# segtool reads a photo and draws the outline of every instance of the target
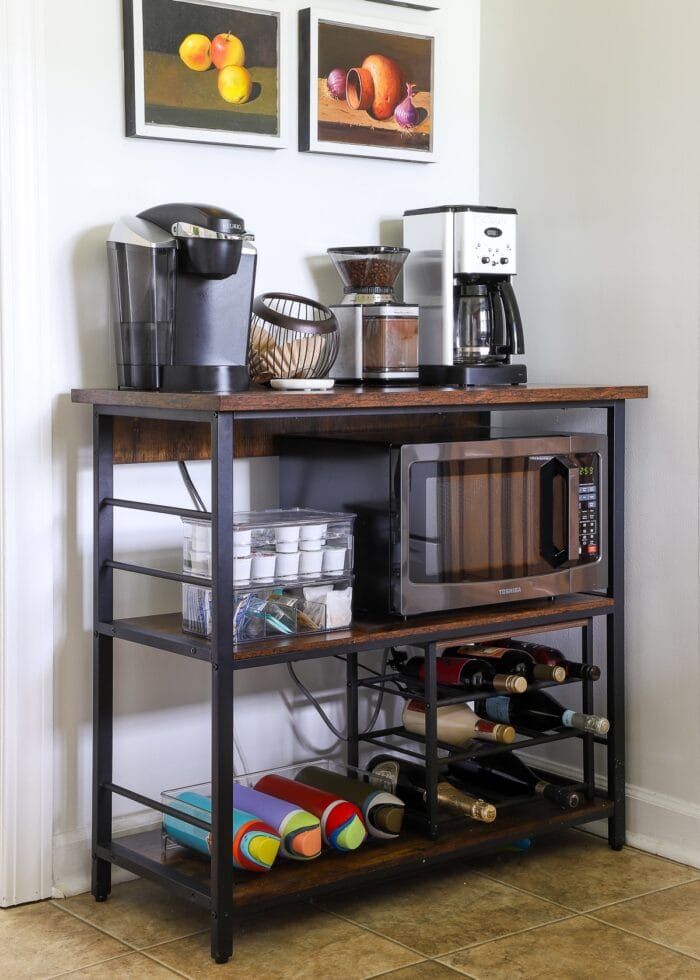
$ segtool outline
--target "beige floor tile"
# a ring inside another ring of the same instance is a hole
[[[55,902],[57,906],[78,916],[132,946],[140,948],[187,936],[209,927],[209,915],[208,911],[172,895],[164,888],[143,879],[139,879],[114,886],[109,900],[99,903],[88,893]]]
[[[594,917],[643,937],[662,943],[680,951],[700,958],[700,879],[644,897],[631,900],[596,911]]]
[[[700,980],[700,966],[698,962],[673,951],[581,916],[542,927],[520,935],[496,941],[468,950],[460,951],[444,959],[445,963],[477,980]]]
[[[235,978],[239,980],[307,980],[313,978],[339,977],[343,980],[362,980],[406,966],[420,959],[416,954],[394,943],[376,936],[352,924],[307,905],[298,905],[259,913],[258,917],[248,916],[236,927],[234,934],[234,955],[226,965],[217,965],[210,957],[209,932],[149,949],[150,956],[196,980]]]
[[[427,956],[437,956],[473,944],[546,923],[570,914],[552,903],[522,893],[472,872],[465,863],[458,868],[448,871],[437,869],[345,895],[318,899],[318,905],[412,948]]]
[[[534,841],[531,850],[519,854],[505,853],[475,862],[473,867],[493,879],[520,888],[556,903],[580,912],[641,895],[664,887],[683,883],[698,877],[698,873],[681,865],[628,848],[616,853],[600,838],[573,830]]]
[[[456,972],[443,964],[433,960],[426,960],[417,964],[381,975],[377,980],[457,980],[462,974]]]
[[[167,968],[139,953],[134,953],[100,963],[90,967],[62,975],[62,980],[109,980],[173,980],[177,975]]]
[[[126,951],[125,946],[88,925],[54,907],[51,903],[43,902],[0,910],[0,975],[11,980],[39,980],[102,961]]]

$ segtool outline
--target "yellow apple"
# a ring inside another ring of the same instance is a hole
[[[227,66],[220,71],[218,77],[218,90],[224,100],[233,104],[242,104],[247,102],[250,97],[252,89],[252,78],[247,69],[241,66]]]
[[[216,35],[212,40],[211,45],[211,54],[212,62],[218,70],[228,66],[243,66],[245,63],[245,52],[244,45],[238,37],[229,32]]]
[[[207,36],[200,34],[189,34],[183,40],[179,48],[179,55],[181,59],[188,68],[197,71],[205,71],[210,67],[212,62],[211,51],[211,42]]]

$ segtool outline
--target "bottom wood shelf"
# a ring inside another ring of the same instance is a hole
[[[234,904],[236,908],[270,905],[292,899],[352,887],[373,879],[377,881],[406,872],[447,862],[455,858],[492,852],[518,839],[540,836],[557,830],[611,817],[614,809],[613,802],[598,798],[584,803],[578,809],[564,812],[546,800],[531,801],[504,811],[492,825],[474,823],[450,829],[435,842],[408,829],[394,842],[369,842],[353,853],[326,853],[309,864],[280,860],[270,872],[262,874],[234,873]],[[116,839],[112,848],[99,848],[99,856],[175,888],[181,892],[184,880],[192,882],[191,900],[201,900],[209,885],[210,863],[193,855],[191,851],[169,845],[166,860],[162,859],[160,831],[153,831]]]

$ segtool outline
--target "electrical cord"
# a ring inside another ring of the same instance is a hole
[[[341,741],[348,742],[348,736],[339,731],[328,716],[317,699],[297,675],[291,662],[287,664],[288,671],[294,682],[309,702],[316,710],[329,730]],[[379,715],[384,699],[384,685],[380,686],[380,695],[367,728],[359,734],[363,735],[372,731]],[[382,659],[382,671],[385,672],[388,653],[384,651]]]

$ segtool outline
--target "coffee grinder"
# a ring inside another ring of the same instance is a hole
[[[174,202],[154,207],[116,222],[107,242],[112,292],[112,313],[117,349],[119,387],[184,392],[237,392],[249,387],[247,353],[257,254],[241,217],[217,207]]]
[[[420,306],[419,379],[421,384],[466,386],[470,385],[521,384],[527,381],[527,370],[524,364],[511,363],[511,356],[524,353],[522,322],[511,281],[516,272],[516,210],[508,208],[461,205],[409,210],[403,216],[404,244],[410,251],[404,270],[404,292],[406,301]]]
[[[329,248],[327,251],[342,282],[344,291],[341,304],[329,307],[337,318],[339,337],[338,354],[329,376],[339,381],[354,382],[372,381],[384,383],[415,382],[418,376],[417,368],[418,308],[397,302],[394,287],[408,253],[406,248],[391,246],[374,245],[366,246]]]

